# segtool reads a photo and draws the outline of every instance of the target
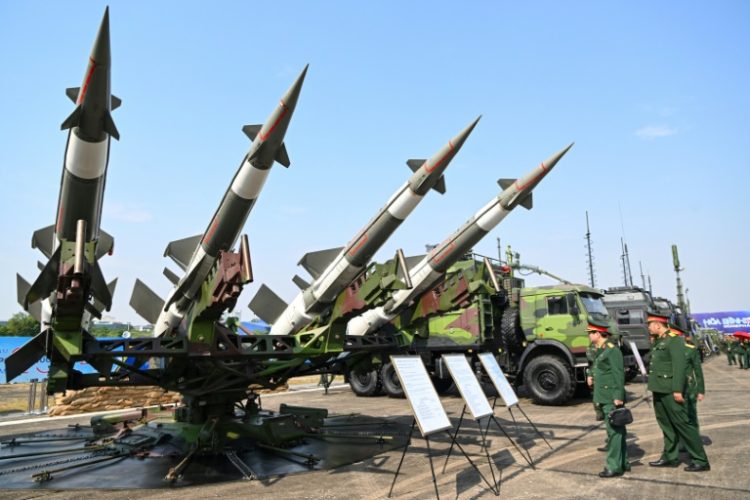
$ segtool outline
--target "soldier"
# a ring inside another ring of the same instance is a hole
[[[699,431],[699,427],[697,413],[697,403],[704,399],[705,387],[701,360],[699,354],[692,337],[685,337],[685,344],[687,348],[686,353],[686,367],[687,385],[686,402],[689,422]]]
[[[588,367],[586,368],[587,384],[590,389],[593,389],[593,365],[596,358],[600,351],[599,346],[594,342],[590,342],[586,352],[586,356],[588,363]],[[604,421],[604,414],[602,411],[600,406],[595,402],[593,402],[596,419],[598,421]],[[601,451],[606,451],[606,449],[601,449]]]
[[[607,455],[604,470],[599,473],[599,477],[606,478],[620,476],[631,469],[627,458],[626,431],[626,426],[616,427],[612,426],[607,416],[616,408],[624,405],[625,393],[625,380],[623,356],[619,348],[607,339],[610,334],[607,323],[597,321],[589,319],[588,330],[589,338],[598,348],[591,371],[594,390],[594,403],[600,407],[603,414],[607,433]]]
[[[737,364],[735,353],[735,344],[732,337],[728,337],[724,338],[727,351],[727,358],[729,366]]]
[[[749,369],[750,367],[750,340],[746,339],[742,339],[743,351],[744,365],[744,369]]]
[[[740,338],[736,338],[735,343],[735,352],[738,358],[740,370],[745,368],[745,350],[746,352],[745,346]]]
[[[654,467],[675,467],[679,465],[678,442],[682,440],[691,458],[691,462],[684,470],[690,472],[709,471],[710,466],[697,429],[689,423],[686,401],[684,395],[686,383],[686,347],[683,339],[669,330],[667,317],[657,313],[649,313],[647,320],[649,331],[653,338],[649,370],[648,389],[652,391],[655,415],[664,437],[664,446],[660,459],[648,463]]]

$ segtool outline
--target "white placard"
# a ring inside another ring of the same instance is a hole
[[[494,413],[488,402],[487,398],[471,368],[470,364],[465,356],[460,354],[444,355],[441,357],[446,364],[451,375],[474,419],[477,420]]]
[[[420,430],[423,436],[451,428],[451,424],[420,356],[391,356],[390,358],[404,391]]]
[[[634,355],[640,371],[643,376],[647,376],[647,373],[644,362],[634,342],[629,340],[629,345]]]
[[[519,400],[515,392],[505,376],[493,354],[489,353],[479,353],[479,358],[485,370],[489,376],[493,384],[505,403],[506,407],[510,407],[518,404]]]

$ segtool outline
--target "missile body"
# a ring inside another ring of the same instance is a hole
[[[344,248],[328,251],[329,255],[339,251],[323,271],[289,304],[277,318],[269,318],[273,324],[270,335],[289,335],[297,332],[309,324],[332,304],[338,295],[365,267],[374,255],[419,203],[431,188],[443,193],[445,189],[443,173],[453,158],[458,152],[480,118],[477,118],[428,160],[410,160],[406,163],[415,171],[410,179],[395,192],[375,216]]]
[[[221,251],[229,251],[237,240],[266,180],[274,161],[288,167],[290,163],[283,140],[298,99],[307,70],[306,66],[264,125],[247,125],[242,129],[252,141],[251,145],[204,234],[169,243],[164,254],[173,258],[185,271],[168,298],[156,320],[146,318],[155,323],[154,336],[161,335],[177,326],[184,317],[186,312],[195,301],[204,282],[214,266]],[[138,282],[131,303],[138,310],[137,303],[147,299],[146,295],[139,297]]]
[[[39,300],[46,300],[57,286],[59,273],[63,272],[62,265],[69,253],[62,249],[66,242],[73,243],[76,239],[78,220],[85,221],[84,247],[87,261],[91,264],[92,281],[91,285],[93,296],[109,309],[111,305],[111,294],[104,282],[96,260],[113,249],[113,238],[100,229],[103,198],[111,137],[120,138],[109,112],[120,105],[120,100],[110,94],[111,63],[108,9],[105,13],[89,58],[89,62],[81,87],[67,89],[66,93],[76,104],[74,111],[61,125],[61,129],[69,129],[55,225],[40,229],[33,234],[32,246],[41,250],[50,260],[36,281],[27,291],[25,302],[27,306]]]
[[[48,259],[37,279],[31,285],[18,274],[17,279],[19,303],[41,323],[41,333],[6,359],[7,378],[11,380],[31,366],[46,353],[54,354],[52,363],[79,350],[83,332],[88,330],[92,315],[99,315],[103,309],[110,309],[116,279],[108,285],[104,280],[98,261],[101,256],[112,251],[114,241],[111,236],[100,229],[103,200],[111,137],[120,138],[111,116],[111,111],[120,105],[120,100],[111,94],[111,59],[108,8],[105,12],[92,48],[81,87],[66,89],[66,95],[77,105],[70,116],[62,123],[61,128],[69,130],[65,153],[55,224],[35,231],[32,238],[32,247],[40,250]],[[51,353],[53,341],[57,335],[67,335],[65,343],[54,342],[57,352]]]
[[[531,193],[534,188],[551,170],[559,160],[572,146],[572,144],[551,157],[522,178],[517,180],[502,178],[499,182],[503,189],[501,193],[482,208],[447,239],[435,248],[409,272],[412,285],[410,289],[395,291],[386,304],[366,311],[360,315],[353,318],[347,323],[347,335],[363,335],[373,332],[396,317],[401,310],[431,288],[438,281],[448,268],[458,260],[498,224],[519,204],[531,209]]]

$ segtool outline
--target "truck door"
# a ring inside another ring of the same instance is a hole
[[[573,353],[585,352],[588,343],[588,339],[581,309],[577,302],[575,294],[571,293],[561,293],[559,294],[542,296],[537,298],[537,311],[541,312],[546,311],[545,315],[540,314],[537,318],[537,325],[535,329],[536,336],[540,339],[557,340],[568,346]]]

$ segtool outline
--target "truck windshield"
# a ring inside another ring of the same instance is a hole
[[[603,319],[608,318],[608,313],[601,296],[597,296],[581,293],[580,297],[587,312],[594,318]]]

